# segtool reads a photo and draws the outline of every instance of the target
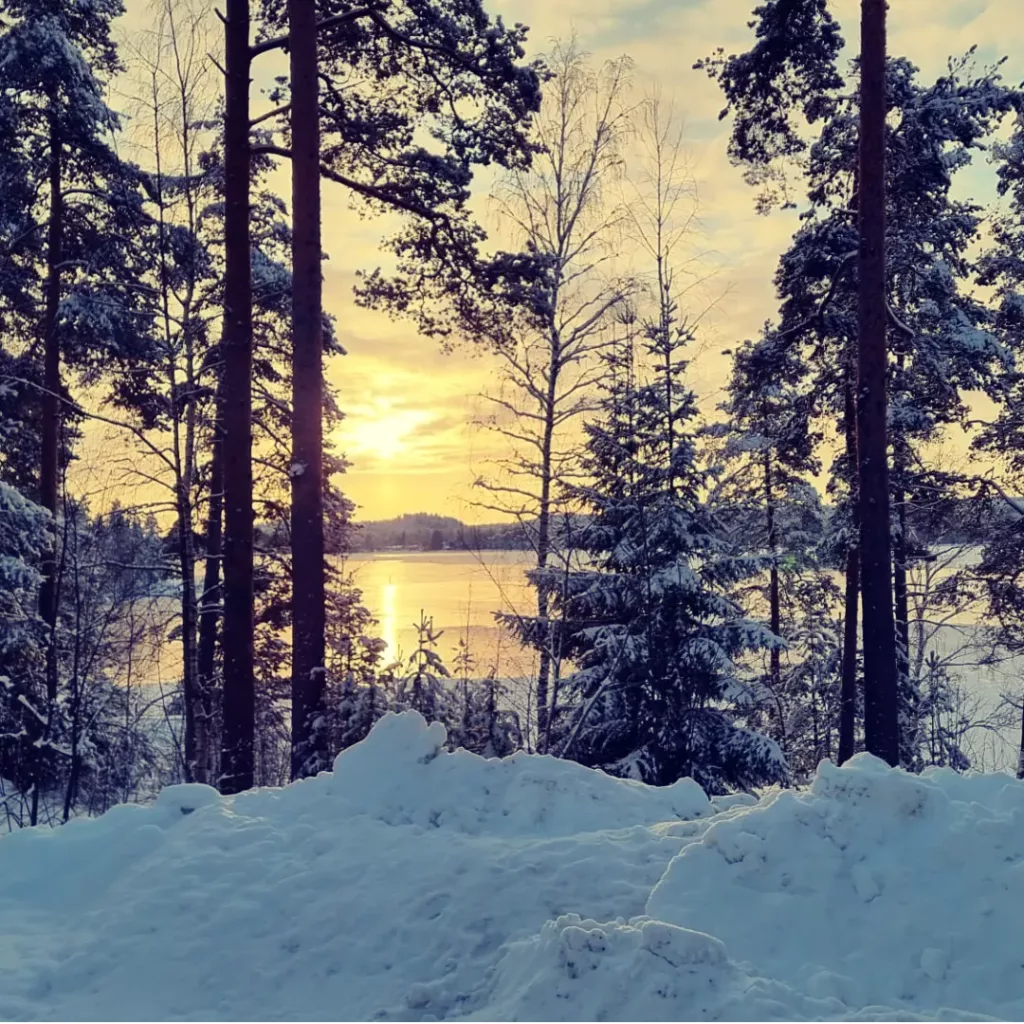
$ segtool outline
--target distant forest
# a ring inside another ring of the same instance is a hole
[[[395,518],[358,523],[349,542],[351,552],[363,553],[393,550],[419,551],[470,550],[530,550],[536,524],[511,522],[507,523],[467,524],[454,517],[418,512],[404,514]],[[925,545],[984,543],[993,528],[1006,525],[1016,516],[1009,504],[1001,498],[991,499],[966,499],[944,502],[932,515],[917,515],[916,534]],[[717,511],[719,519],[730,532],[743,529],[745,521],[755,510],[750,507],[721,506]],[[564,541],[566,529],[578,532],[587,517],[576,515],[552,531],[555,544]],[[826,519],[834,511],[826,506]],[[822,529],[819,541],[823,540],[827,530]]]
[[[415,551],[470,550],[525,550],[530,547],[528,530],[516,522],[469,525],[456,518],[426,513],[408,513],[392,519],[359,523],[350,542],[350,549],[357,552],[371,552],[397,549]]]

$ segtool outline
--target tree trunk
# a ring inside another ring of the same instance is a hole
[[[843,649],[841,676],[839,738],[837,757],[838,764],[844,764],[854,754],[857,703],[858,602],[860,597],[860,553],[856,539],[859,529],[857,472],[858,462],[858,450],[856,430],[856,401],[853,358],[847,369],[844,389],[846,450],[851,491],[851,511],[854,519],[846,557]]]
[[[224,353],[223,395],[224,537],[223,704],[222,754],[220,788],[226,794],[240,792],[253,786],[253,746],[255,711],[253,661],[253,548],[251,387],[252,347],[251,265],[249,223],[250,204],[249,83],[250,64],[248,0],[226,0],[225,47],[226,72],[224,165],[225,183],[225,305],[222,341]]]
[[[47,700],[52,705],[57,697],[57,670],[54,632],[56,627],[58,608],[57,579],[57,525],[60,441],[62,418],[60,395],[60,353],[57,326],[60,299],[63,254],[64,214],[62,186],[61,138],[56,116],[51,115],[49,131],[49,172],[50,208],[47,249],[47,271],[43,331],[44,357],[44,390],[42,398],[42,442],[40,488],[40,503],[52,516],[53,542],[46,552],[42,565],[42,584],[40,590],[40,614],[49,631],[46,674]]]
[[[325,717],[325,597],[322,421],[323,413],[319,135],[316,21],[314,0],[288,0],[290,46],[293,232],[292,237],[292,465],[291,469],[292,631],[292,726],[291,773],[292,779],[316,773],[329,767],[328,735]]]
[[[547,567],[550,554],[552,459],[556,388],[558,373],[558,350],[556,345],[556,354],[550,365],[544,427],[541,452],[541,492],[538,513],[538,533],[536,559],[536,567],[542,570]],[[545,587],[537,587],[537,616],[543,632],[540,649],[536,695],[537,713],[537,736],[536,749],[538,753],[545,753],[550,731],[549,685],[552,663],[552,635],[549,622],[550,594]]]
[[[182,583],[181,607],[182,627],[182,665],[183,697],[185,705],[185,781],[207,783],[199,750],[199,722],[202,712],[198,683],[198,667],[196,643],[197,611],[195,579],[196,566],[192,528],[192,511],[190,498],[183,494],[185,487],[179,482],[178,491],[178,552]]]
[[[856,678],[858,639],[858,604],[860,596],[860,554],[858,546],[852,545],[847,550],[845,576],[845,609],[841,684],[838,763],[842,764],[853,756],[855,744],[855,726],[857,710],[857,682]]]
[[[197,745],[197,759],[208,781],[213,779],[214,727],[214,695],[216,691],[216,644],[218,620],[222,613],[222,596],[220,579],[223,550],[223,418],[220,412],[220,389],[218,388],[217,409],[212,450],[207,518],[205,528],[205,562],[203,588],[199,603],[199,615],[197,665],[197,683],[199,711],[196,717]]]
[[[40,478],[40,504],[51,513],[52,540],[42,559],[39,601],[40,615],[47,628],[45,677],[46,689],[46,721],[40,737],[37,723],[31,727],[37,738],[47,738],[56,708],[58,681],[56,630],[58,614],[57,539],[58,487],[60,469],[60,439],[62,423],[59,338],[57,330],[63,256],[64,210],[62,191],[61,136],[56,114],[52,111],[49,117],[49,212],[44,317],[42,328],[44,352],[44,388],[41,404],[42,416]],[[41,749],[34,745],[30,754],[32,795],[30,821],[33,826],[38,820]]]
[[[887,439],[887,370],[885,154],[886,76],[886,0],[862,0],[862,22],[859,199],[859,365],[858,432],[861,572],[865,679],[865,743],[867,750],[894,766],[899,762],[895,625],[893,611]]]
[[[771,559],[769,599],[770,607],[770,629],[775,636],[780,636],[781,627],[780,584],[777,560],[777,541],[773,476],[770,450],[764,453],[764,478],[766,509],[767,540]],[[771,685],[777,696],[781,685],[781,650],[774,646],[770,652],[770,677]],[[780,727],[785,726],[780,721]]]
[[[914,768],[917,748],[918,715],[917,703],[910,678],[909,645],[909,603],[907,577],[907,507],[904,476],[907,465],[905,445],[897,438],[894,442],[894,467],[895,485],[893,495],[897,520],[897,532],[894,545],[894,608],[897,643],[896,650],[899,703],[898,707],[901,745],[900,762],[905,768]]]
[[[1018,779],[1024,780],[1024,710],[1022,710],[1021,733],[1020,749],[1018,762],[1017,775]]]

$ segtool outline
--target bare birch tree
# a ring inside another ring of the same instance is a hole
[[[554,556],[553,526],[561,507],[560,487],[576,473],[579,443],[578,418],[593,407],[594,388],[604,368],[597,356],[607,343],[616,312],[626,301],[633,287],[617,275],[615,239],[627,216],[610,185],[621,171],[623,142],[631,128],[627,100],[632,62],[623,56],[594,71],[574,40],[556,45],[546,60],[552,73],[535,127],[535,141],[541,149],[529,168],[514,170],[501,182],[495,197],[503,226],[519,248],[540,260],[542,275],[529,307],[521,308],[509,342],[494,346],[502,369],[496,389],[484,396],[490,411],[484,424],[509,443],[508,454],[495,462],[491,474],[477,478],[481,507],[515,518],[529,536],[537,570],[544,570]],[[543,748],[553,672],[558,672],[557,633],[550,627],[548,594],[539,586],[535,616],[509,615],[506,622],[539,650],[536,696],[537,746]]]

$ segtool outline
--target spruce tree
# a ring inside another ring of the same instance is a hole
[[[562,686],[570,706],[559,725],[557,750],[586,764],[655,784],[666,784],[691,775],[711,793],[783,779],[786,769],[777,745],[741,725],[747,688],[741,681],[740,658],[771,640],[767,630],[744,617],[730,590],[751,571],[751,564],[735,557],[701,499],[702,475],[696,465],[691,422],[695,413],[695,397],[682,378],[689,332],[672,313],[649,324],[643,351],[645,365],[638,369],[628,340],[610,355],[610,379],[600,421],[587,425],[586,471],[592,482],[578,488],[577,497],[590,518],[579,542],[589,557],[588,567],[569,572],[564,583],[552,573],[533,573],[537,586],[548,586],[563,618],[568,653],[577,669]]]

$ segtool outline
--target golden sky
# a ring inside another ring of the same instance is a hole
[[[418,338],[409,326],[355,307],[350,291],[355,269],[375,265],[374,245],[382,224],[355,220],[335,185],[325,185],[325,305],[335,315],[348,356],[332,361],[328,373],[338,386],[348,418],[338,437],[353,463],[344,484],[360,508],[360,518],[379,518],[417,509],[477,519],[470,505],[472,480],[493,453],[495,440],[472,425],[480,393],[496,371],[493,360],[465,349],[445,356],[432,341]],[[716,268],[715,289],[725,293],[708,322],[702,356],[691,367],[691,382],[708,408],[716,402],[729,365],[719,351],[752,334],[774,311],[771,274],[795,224],[793,216],[758,217],[753,211],[753,195],[725,154],[728,124],[716,120],[723,103],[717,88],[701,73],[690,70],[694,61],[722,44],[730,52],[746,46],[751,33],[745,27],[755,0],[491,0],[488,9],[531,26],[531,45],[538,51],[575,31],[582,46],[599,60],[627,53],[636,61],[638,90],[657,82],[685,119],[710,263]],[[907,56],[932,76],[942,73],[947,57],[977,43],[982,61],[1008,53],[1007,79],[1024,78],[1024,23],[1017,0],[891,0],[890,50]],[[835,3],[848,43],[856,43],[858,26],[856,0]],[[983,159],[967,187],[976,194],[989,189],[991,173]]]
[[[404,512],[427,511],[480,520],[471,506],[472,482],[496,453],[495,438],[473,425],[483,408],[478,396],[493,381],[497,366],[490,357],[465,347],[445,355],[434,341],[418,337],[411,325],[356,307],[352,294],[355,271],[377,266],[379,241],[393,226],[386,220],[362,220],[351,210],[347,193],[338,185],[324,183],[325,308],[336,317],[340,339],[349,354],[330,360],[326,373],[338,389],[347,418],[336,438],[353,464],[342,485],[358,505],[360,519],[385,518]],[[748,47],[751,36],[746,24],[756,0],[485,0],[490,11],[530,26],[531,51],[539,53],[573,33],[597,62],[626,53],[635,60],[637,96],[656,84],[685,121],[688,150],[699,193],[703,240],[719,301],[704,326],[700,357],[691,363],[691,381],[707,410],[714,407],[728,371],[728,360],[719,352],[752,335],[775,311],[772,282],[775,265],[797,222],[793,214],[757,217],[752,192],[725,156],[729,124],[717,120],[723,101],[717,87],[691,65],[721,44],[729,53]],[[1007,53],[1006,78],[1024,79],[1024,24],[1018,0],[890,0],[890,52],[910,57],[928,76],[942,73],[947,58],[977,43],[982,63]],[[983,157],[963,179],[963,189],[979,197],[991,195],[992,174]],[[844,27],[847,43],[857,44],[858,0],[836,0],[833,6]],[[148,0],[129,0],[123,35],[130,40],[145,15]],[[255,70],[254,106],[258,109],[258,86],[281,69],[263,57]],[[286,197],[290,193],[288,167],[281,167],[273,180]],[[486,213],[488,181],[481,181],[479,208]],[[105,463],[104,476],[116,470]]]

